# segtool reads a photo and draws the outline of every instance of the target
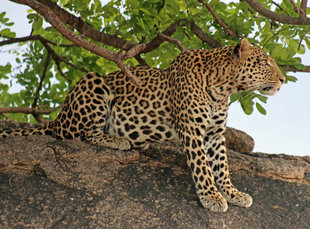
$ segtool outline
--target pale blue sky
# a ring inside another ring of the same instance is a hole
[[[229,109],[228,121],[227,125],[244,131],[251,135],[255,141],[255,152],[278,153],[282,153],[296,155],[310,155],[310,73],[289,73],[298,78],[297,82],[284,85],[278,94],[268,99],[267,105],[263,106],[267,109],[267,115],[262,115],[255,110],[252,115],[248,116],[244,114],[239,104],[235,102]],[[26,7],[7,1],[2,1],[0,11],[6,11],[9,18],[15,22],[14,30],[18,37],[29,35],[31,28],[26,17]],[[9,62],[14,65],[15,61],[15,57],[7,52],[12,46],[0,47],[0,64],[5,64]],[[310,65],[310,51],[302,57],[303,64]]]

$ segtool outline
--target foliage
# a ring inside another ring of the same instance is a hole
[[[305,68],[300,57],[304,54],[306,49],[310,49],[310,32],[307,25],[293,25],[276,22],[262,16],[253,10],[249,10],[249,6],[245,1],[235,2],[214,0],[208,1],[210,5],[221,20],[238,34],[238,37],[230,36],[217,22],[207,9],[199,1],[179,0],[114,0],[105,4],[99,0],[54,0],[58,5],[72,14],[78,16],[98,30],[108,34],[115,34],[121,38],[134,43],[149,43],[161,32],[168,28],[175,21],[185,19],[171,36],[180,41],[188,49],[207,49],[212,47],[197,37],[188,22],[194,21],[207,35],[213,38],[222,45],[234,45],[238,43],[241,37],[247,36],[253,44],[261,47],[275,59],[279,65],[292,66],[301,70]],[[16,80],[23,88],[20,92],[9,93],[9,86],[0,82],[0,107],[42,106],[55,107],[63,101],[68,91],[84,73],[84,71],[95,71],[104,74],[118,70],[118,65],[84,49],[74,45],[47,23],[45,23],[43,17],[33,10],[29,10],[26,20],[32,25],[32,36],[39,35],[51,42],[47,44],[58,56],[53,56],[51,51],[39,40],[27,40],[18,44],[25,48],[22,53],[16,52],[16,61],[19,65],[13,68],[10,63],[0,67],[0,79]],[[166,68],[180,52],[175,44],[164,42],[157,48],[141,55],[145,62],[152,67]],[[267,114],[260,102],[266,103],[266,97],[260,94],[245,92],[231,96],[231,102],[239,101],[246,114],[251,114],[254,107],[263,114]],[[277,13],[294,17],[299,17],[290,1],[286,0],[276,7],[271,0],[263,0],[259,2],[267,9],[271,9]],[[16,37],[15,32],[11,30],[12,23],[3,11],[0,15],[0,42]],[[9,114],[12,118],[20,120],[29,120],[29,116],[22,114]],[[140,64],[134,57],[125,62],[133,65]],[[104,44],[105,48],[118,52],[119,49]],[[49,118],[55,118],[56,112],[45,116]],[[288,76],[287,81],[296,81],[294,77]],[[92,42],[102,46],[99,42],[87,39]],[[65,58],[65,62],[57,57]],[[41,89],[37,89],[41,83]],[[46,74],[42,77],[44,70]]]

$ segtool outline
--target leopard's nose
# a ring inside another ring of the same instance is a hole
[[[281,83],[282,85],[286,80],[286,79],[284,75],[280,75],[279,80]]]

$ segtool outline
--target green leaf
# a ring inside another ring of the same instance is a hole
[[[245,113],[245,114],[249,115],[252,114],[253,110],[254,101],[253,103],[253,101],[248,99],[245,99],[241,101],[241,106],[243,110]]]
[[[22,63],[21,62],[20,58],[17,58],[15,59],[18,64]]]
[[[308,49],[310,49],[310,39],[308,37],[304,37],[306,38],[304,39],[306,43]]]
[[[33,30],[36,31],[37,31],[42,28],[43,22],[43,21],[42,17],[37,17],[37,18],[34,22],[32,26]]]
[[[287,81],[296,82],[298,79],[296,77],[288,75],[286,75],[286,79]]]
[[[8,63],[9,64],[7,64],[4,66],[0,65],[0,78],[5,76],[7,74],[11,73],[12,69],[12,65]]]
[[[268,97],[260,94],[256,94],[258,95],[256,96],[261,102],[266,103],[268,98]]]
[[[15,38],[16,34],[17,33],[11,32],[12,31],[8,28],[4,29],[0,31],[0,35],[5,36],[3,37]]]
[[[230,101],[229,105],[233,103],[238,100],[239,100],[240,96],[240,93],[235,93],[230,96]]]
[[[259,103],[256,103],[256,107],[259,112],[264,115],[266,115],[267,112],[266,111]]]
[[[0,15],[0,20],[1,22],[4,18],[6,14],[6,12],[2,12]]]

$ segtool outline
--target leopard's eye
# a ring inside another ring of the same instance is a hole
[[[270,66],[270,63],[267,61],[269,60],[263,59],[261,61],[260,59],[260,64]]]

